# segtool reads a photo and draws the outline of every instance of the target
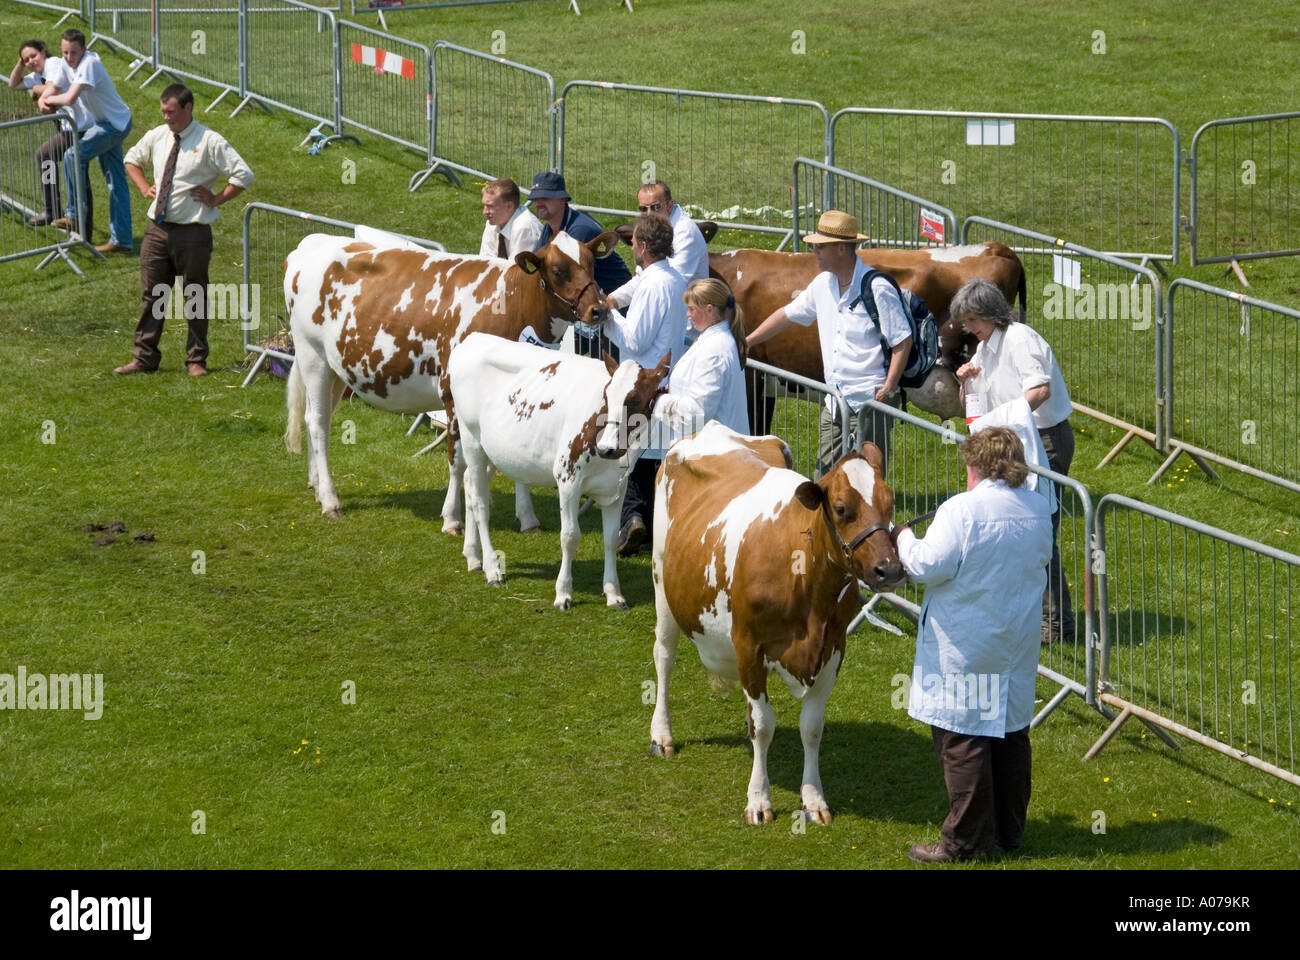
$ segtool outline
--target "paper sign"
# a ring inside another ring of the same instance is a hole
[[[1078,291],[1081,287],[1081,262],[1058,254],[1053,254],[1053,282]]]
[[[1015,145],[1015,126],[1013,120],[1003,120],[985,119],[983,120],[968,120],[966,124],[966,144],[977,146],[1000,146]]]
[[[920,218],[921,234],[926,238],[941,244],[945,242],[944,233],[945,220],[941,214],[922,208]]]

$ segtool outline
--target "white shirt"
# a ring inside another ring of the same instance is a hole
[[[869,269],[859,258],[856,262],[852,280],[842,294],[835,274],[828,271],[822,273],[785,308],[787,318],[806,327],[816,321],[821,347],[825,381],[843,396],[852,411],[857,412],[885,384],[889,359],[881,348],[880,337],[865,305],[860,302],[850,309],[849,305],[860,296],[862,281]],[[911,336],[911,331],[900,300],[892,285],[884,277],[877,277],[871,285],[886,340],[892,348]]]
[[[907,529],[898,534],[898,556],[911,579],[926,586],[919,624],[908,712],[915,719],[956,733],[997,737],[1027,727],[1033,715],[1043,593],[1052,545],[1051,515],[1045,498],[1023,487],[1011,489],[1004,482],[985,479],[970,491],[951,497],[941,505],[923,540]]]
[[[709,278],[709,263],[707,245],[703,235],[693,219],[685,214],[680,205],[674,204],[669,220],[673,228],[673,254],[667,261],[683,278],[688,286],[692,281]],[[641,271],[639,267],[635,273],[626,283],[612,292],[616,306],[623,308],[630,304],[641,277]],[[693,330],[687,320],[687,328]]]
[[[659,400],[654,409],[655,421],[666,424],[667,430],[658,429],[655,439],[664,441],[661,449],[665,449],[678,439],[696,433],[712,420],[716,420],[740,434],[750,435],[743,369],[735,339],[727,323],[719,322],[705,329],[685,352],[670,376],[667,395]]]
[[[69,87],[81,84],[83,88],[74,102],[74,112],[78,112],[78,129],[84,129],[95,123],[107,125],[120,132],[128,130],[133,119],[130,109],[118,94],[111,78],[97,54],[86,51],[75,69],[71,70]],[[80,124],[83,119],[89,120],[84,127]]]
[[[971,360],[981,371],[965,388],[967,393],[976,392],[983,395],[984,409],[988,411],[1026,393],[1031,387],[1050,384],[1050,397],[1033,412],[1034,423],[1040,430],[1055,426],[1068,418],[1072,411],[1070,397],[1051,347],[1033,328],[1024,323],[1013,322],[1004,328],[995,328],[987,340],[979,344]]]
[[[220,192],[220,180],[246,189],[253,181],[253,173],[240,155],[218,134],[194,120],[181,133],[180,149],[173,176],[173,183],[165,218],[165,222],[186,224],[215,222],[220,216],[219,209],[199,203],[189,192],[193,187],[203,186],[215,194]],[[155,186],[160,186],[175,137],[164,123],[148,131],[126,154],[125,163],[141,168],[151,165]],[[150,222],[155,220],[156,196],[146,212]]]
[[[27,74],[23,79],[24,87],[29,90],[38,85],[51,84],[59,94],[66,92],[71,82],[72,72],[62,58],[46,56],[45,67],[41,71]],[[79,101],[66,108],[73,114],[73,123],[79,133],[89,127],[93,121]]]
[[[971,434],[995,426],[1005,426],[1012,430],[1022,442],[1026,463],[1044,469],[1052,469],[1047,456],[1044,444],[1033,419],[1033,413],[1026,398],[1022,395],[997,407],[970,423],[969,430]],[[1055,513],[1057,506],[1054,484],[1034,473],[1030,472],[1025,482],[1026,487],[1043,495],[1049,503],[1049,512]]]
[[[645,368],[654,368],[666,353],[671,353],[673,365],[682,357],[684,349],[685,306],[684,302],[685,280],[664,260],[658,260],[646,269],[625,315],[612,310],[605,326],[607,335],[621,349],[620,360],[632,359]]]
[[[498,236],[504,236],[507,247],[507,257],[512,260],[519,252],[526,251],[531,252],[535,250],[540,239],[543,226],[539,219],[521,204],[516,209],[506,224],[499,228],[490,222],[485,224],[480,247],[479,256],[498,258]]]

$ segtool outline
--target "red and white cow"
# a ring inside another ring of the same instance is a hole
[[[490,537],[490,479],[494,467],[518,485],[557,487],[561,518],[562,561],[556,584],[555,608],[566,611],[572,607],[572,565],[580,538],[579,510],[582,497],[587,496],[601,507],[604,539],[604,591],[608,607],[627,609],[618,580],[615,551],[620,513],[631,463],[649,440],[649,418],[670,368],[667,354],[655,369],[646,371],[630,360],[618,365],[606,354],[605,362],[574,355],[562,355],[525,343],[503,343],[500,339],[477,333],[469,335],[452,354],[449,371],[466,470],[467,524],[464,551],[471,572],[481,567],[491,585],[504,581]]]
[[[564,232],[536,253],[522,252],[512,261],[382,247],[344,237],[316,234],[306,237],[285,261],[284,291],[296,353],[287,391],[288,421],[285,437],[290,450],[298,453],[304,416],[309,438],[309,481],[326,516],[340,516],[339,500],[328,467],[329,422],[345,386],[371,405],[394,412],[413,413],[446,408],[451,424],[455,420],[446,368],[455,347],[473,331],[517,341],[530,336],[544,343],[557,344],[572,321],[593,319],[591,312],[600,308],[600,293],[593,280],[594,257],[613,249],[618,239],[611,231],[583,245]],[[455,467],[455,429],[448,437],[448,453],[453,465],[442,512],[444,533],[460,532],[460,473]],[[522,529],[538,526],[526,488],[516,488],[517,511]]]
[[[799,724],[804,747],[802,804],[808,818],[827,824],[832,818],[823,794],[818,762],[825,708],[844,655],[846,630],[858,608],[858,579],[877,589],[900,582],[904,573],[888,532],[894,497],[883,479],[880,451],[870,442],[845,457],[817,483],[789,469],[790,451],[778,437],[744,437],[713,421],[693,437],[672,445],[658,474],[653,561],[657,621],[654,651],[659,690],[651,727],[652,752],[666,757],[674,754],[669,711],[669,683],[681,634],[692,639],[708,672],[725,680],[738,680],[745,693],[754,758],[745,816],[751,825],[774,820],[765,760],[776,722],[767,694],[768,673],[776,672],[802,703]]]

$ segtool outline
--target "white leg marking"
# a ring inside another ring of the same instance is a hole
[[[519,522],[521,533],[535,533],[540,532],[540,524],[534,510],[529,488],[525,484],[515,483],[516,515]]]
[[[558,482],[557,486],[561,513],[561,537],[562,559],[556,583],[556,593],[554,606],[557,610],[566,611],[572,608],[572,562],[579,544],[581,535],[578,514],[581,496],[578,486],[573,483]]]
[[[745,693],[753,729],[753,767],[748,789],[748,803],[745,811],[746,823],[757,824],[774,821],[774,816],[770,796],[770,784],[767,772],[767,756],[775,728],[775,715],[765,691],[755,700]]]
[[[657,677],[656,703],[651,726],[652,754],[670,758],[675,754],[675,748],[672,737],[669,707],[669,687],[681,632],[668,606],[662,581],[662,564],[656,559],[655,595],[656,609],[655,639],[653,653]]]
[[[618,576],[616,546],[622,502],[621,498],[602,508],[602,518],[604,558],[604,583],[603,588],[607,601],[607,606],[619,610],[628,610],[628,605],[622,593]]]
[[[819,770],[819,750],[824,724],[825,709],[837,675],[841,654],[836,651],[815,679],[812,688],[803,696],[799,722],[804,751],[804,766],[801,792],[803,807],[811,821],[826,824],[831,823],[832,817],[825,800]]]

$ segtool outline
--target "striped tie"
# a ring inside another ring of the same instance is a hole
[[[174,142],[166,163],[156,202],[154,222],[160,226],[164,223],[172,190],[174,174],[179,152],[181,138],[180,134],[173,133]]]
[[[498,232],[498,243],[497,254],[498,258],[504,259],[508,259],[508,249],[504,235]]]

